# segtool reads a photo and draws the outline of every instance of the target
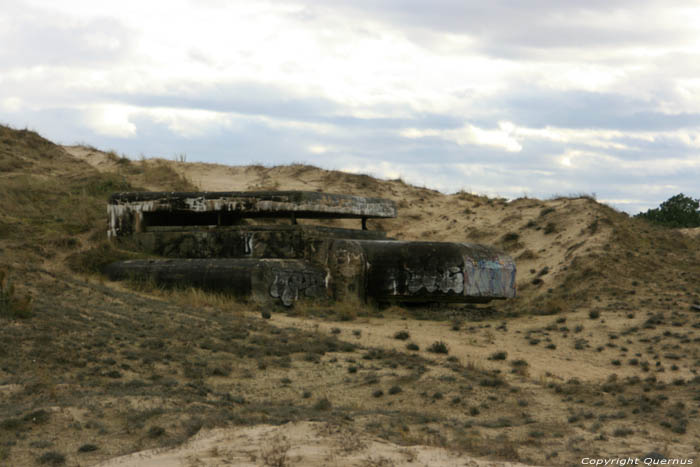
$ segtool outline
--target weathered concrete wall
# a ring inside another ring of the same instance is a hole
[[[509,256],[493,248],[481,245],[462,243],[381,241],[359,241],[367,261],[366,273],[367,294],[378,301],[423,301],[456,302],[483,301],[496,298],[515,298],[516,290],[515,280],[516,268],[514,262]]]
[[[116,193],[110,197],[108,205],[109,226],[108,233],[109,237],[127,235],[146,230],[149,225],[161,225],[174,219],[181,219],[179,225],[229,225],[236,224],[238,219],[252,217],[339,218],[381,218],[396,217],[396,207],[393,201],[385,199],[313,192],[295,191],[272,192],[136,192]],[[165,212],[166,216],[158,215]]]
[[[128,236],[115,237],[115,241],[124,248],[140,251],[165,257],[194,258],[294,258],[305,259],[321,264],[326,264],[330,243],[335,239],[349,238],[369,240],[385,239],[385,232],[369,231],[301,225],[285,225],[263,226],[246,225],[211,228],[203,227],[161,227],[151,228],[145,232],[138,232]]]
[[[104,272],[113,280],[122,280],[127,279],[152,281],[158,284],[170,287],[184,287],[193,286],[208,290],[226,292],[238,297],[261,302],[279,301],[288,307],[301,298],[325,299],[330,297],[329,286],[330,277],[326,269],[300,260],[276,259],[159,259],[157,260],[133,260],[116,262],[107,266]]]
[[[343,229],[296,224],[296,217],[356,217],[364,219],[371,217],[394,217],[397,209],[391,200],[309,192],[285,192],[152,193],[117,193],[111,197],[109,207],[110,236],[123,247],[180,259],[120,262],[109,266],[108,272],[112,278],[134,277],[151,279],[166,285],[186,284],[213,290],[221,290],[263,301],[277,298],[287,305],[301,297],[332,297],[339,301],[363,303],[369,299],[379,302],[479,302],[515,297],[515,264],[509,256],[490,247],[463,243],[387,241],[383,232]],[[291,216],[289,225],[249,225],[241,220],[246,218]]]
[[[337,301],[356,303],[365,303],[367,290],[367,258],[359,240],[336,240],[331,243],[327,261],[328,269],[332,278],[331,285],[333,297]]]
[[[335,240],[332,245],[328,261],[328,268],[333,278],[332,285],[333,294],[336,300],[355,300],[364,301],[368,298],[380,302],[484,302],[494,299],[513,298],[516,294],[515,276],[517,267],[509,256],[491,247],[462,243],[347,240]]]

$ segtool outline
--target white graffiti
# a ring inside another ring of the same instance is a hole
[[[270,287],[270,295],[274,298],[279,298],[285,306],[291,306],[295,300],[299,300],[300,296],[313,297],[318,297],[323,295],[325,288],[325,279],[317,274],[308,273],[296,271],[284,271],[276,274],[273,282]]]
[[[439,267],[416,270],[408,270],[407,288],[410,293],[418,293],[422,288],[431,293],[437,290],[446,293],[453,291],[456,293],[462,293],[464,289],[464,275],[460,267],[455,266],[445,268]]]

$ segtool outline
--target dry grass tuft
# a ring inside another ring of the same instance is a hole
[[[288,467],[290,461],[288,453],[291,448],[291,444],[285,436],[278,435],[268,442],[268,447],[262,450],[260,456],[264,466],[269,467]]]

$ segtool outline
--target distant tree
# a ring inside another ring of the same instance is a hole
[[[661,204],[658,208],[650,209],[635,216],[646,219],[651,222],[669,227],[700,227],[700,199],[694,199],[681,193],[670,198]]]

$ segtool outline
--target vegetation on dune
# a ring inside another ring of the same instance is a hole
[[[11,318],[27,318],[31,316],[31,297],[28,295],[21,296],[16,292],[14,284],[10,280],[4,270],[0,270],[0,317]]]
[[[670,456],[697,444],[698,429],[689,421],[698,416],[698,336],[700,317],[689,305],[700,306],[699,239],[625,215],[590,199],[520,200],[513,204],[465,194],[456,195],[460,215],[469,216],[479,239],[499,244],[527,267],[517,270],[526,285],[517,300],[463,307],[387,308],[381,313],[344,304],[284,311],[271,307],[262,309],[196,289],[163,291],[149,284],[114,286],[96,274],[106,262],[133,256],[106,242],[105,202],[110,193],[146,186],[167,190],[188,189],[191,184],[165,161],[137,161],[111,154],[111,173],[101,173],[33,132],[0,128],[0,334],[0,465],[92,465],[115,456],[139,450],[175,446],[205,428],[312,420],[326,423],[328,432],[344,434],[337,458],[364,449],[359,432],[401,444],[440,446],[473,455],[544,465],[569,465],[587,454],[578,447],[593,442],[600,457],[616,455],[623,449],[652,448]],[[403,185],[393,196],[409,199],[415,220],[427,224],[454,215],[440,210],[441,194]],[[343,190],[361,189],[374,196],[392,183],[327,171]],[[261,451],[257,459],[268,464],[288,464],[287,446],[282,438]],[[481,220],[485,210],[501,213],[502,229]],[[665,211],[678,204],[697,208],[696,201],[679,194],[678,202],[664,203]],[[314,326],[305,332],[293,323],[302,318]],[[558,246],[566,255],[559,265],[552,250]],[[312,167],[290,167],[287,171],[315,171]],[[385,224],[399,232],[401,219]],[[562,371],[576,371],[575,378]]]
[[[635,216],[666,227],[683,228],[687,228],[700,227],[700,199],[694,199],[681,193],[672,197],[660,204],[659,208],[650,209]]]

